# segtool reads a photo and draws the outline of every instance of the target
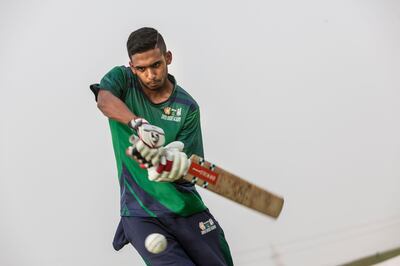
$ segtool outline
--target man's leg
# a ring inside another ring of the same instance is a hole
[[[187,266],[196,266],[191,259],[186,253],[174,235],[162,224],[156,218],[146,217],[121,217],[122,227],[126,238],[135,248],[141,256],[147,265],[156,266],[168,265]],[[168,244],[166,250],[158,254],[153,254],[147,251],[144,244],[146,237],[152,233],[159,233],[165,236]]]
[[[197,266],[229,266],[233,265],[233,262],[229,247],[225,238],[223,230],[215,219],[207,209],[206,211],[187,217],[166,218],[162,218],[161,221],[166,224],[169,228],[174,230],[173,234],[175,235],[177,239],[188,255]]]

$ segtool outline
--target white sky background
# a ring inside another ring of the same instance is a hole
[[[154,26],[161,32],[174,56],[170,71],[184,88],[188,90],[201,106],[204,143],[207,158],[257,184],[284,196],[286,203],[281,217],[276,221],[199,189],[206,203],[224,228],[236,265],[298,266],[335,265],[400,245],[400,103],[400,1],[301,0],[272,1],[107,1],[0,1],[0,119],[0,266],[77,266],[142,265],[141,259],[130,245],[117,254],[110,245],[119,219],[119,195],[115,165],[107,121],[97,109],[88,85],[97,82],[112,66],[128,64],[125,43],[130,32],[142,26]]]

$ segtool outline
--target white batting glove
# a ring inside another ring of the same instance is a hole
[[[165,142],[165,135],[163,129],[159,127],[152,125],[149,124],[148,121],[142,118],[138,118],[129,122],[128,125],[129,126],[136,131],[140,140],[150,148],[157,148],[163,146]]]
[[[150,161],[152,165],[156,165],[159,163],[162,150],[163,149],[159,149],[164,145],[165,141],[165,137],[163,129],[159,127],[149,124],[146,120],[142,118],[138,118],[129,122],[128,125],[137,132],[138,136],[132,135],[129,140],[132,146],[128,147],[126,152],[128,156],[134,159],[140,163],[142,167],[147,168]],[[139,153],[139,156],[136,154]]]
[[[142,168],[147,168],[151,165],[158,165],[160,161],[161,156],[164,150],[164,147],[156,148],[149,148],[144,142],[134,135],[130,135],[132,136],[128,139],[132,145],[127,148],[126,150],[126,154],[133,159],[139,163]]]
[[[186,154],[182,152],[184,145],[181,141],[175,141],[160,149],[163,149],[162,153],[160,157],[160,161],[158,165],[154,164],[148,170],[148,176],[149,180],[157,182],[173,182],[179,179],[186,174],[190,164],[190,160],[188,159]]]

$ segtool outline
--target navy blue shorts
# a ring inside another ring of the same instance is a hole
[[[118,250],[130,242],[141,256],[147,265],[156,266],[163,265],[186,266],[197,265],[212,266],[233,265],[231,254],[222,229],[208,210],[186,217],[160,217],[156,218],[150,217],[122,217],[116,232],[113,243],[114,249]],[[145,239],[150,233],[158,233],[162,234],[166,237],[168,245],[166,250],[158,254],[153,254],[147,251],[144,245]]]

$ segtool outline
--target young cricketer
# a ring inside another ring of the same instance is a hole
[[[184,266],[195,265],[233,265],[231,254],[222,229],[203,202],[194,185],[181,179],[189,165],[188,156],[195,154],[203,156],[203,148],[200,121],[200,113],[198,104],[183,88],[178,85],[174,77],[168,73],[168,66],[172,60],[172,53],[168,51],[162,36],[156,29],[144,27],[131,33],[127,42],[127,48],[130,61],[129,67],[121,66],[114,67],[101,79],[100,84],[94,84],[90,87],[95,94],[98,108],[109,118],[109,123],[117,166],[121,200],[121,218],[112,244],[117,251],[130,242],[141,256],[147,265],[180,265]],[[153,254],[146,250],[144,245],[145,239],[150,233],[162,233],[167,239],[168,245],[166,251],[159,254]],[[145,158],[150,164],[145,165],[132,154],[133,150],[139,153],[141,158]],[[131,136],[134,131],[136,137]]]

